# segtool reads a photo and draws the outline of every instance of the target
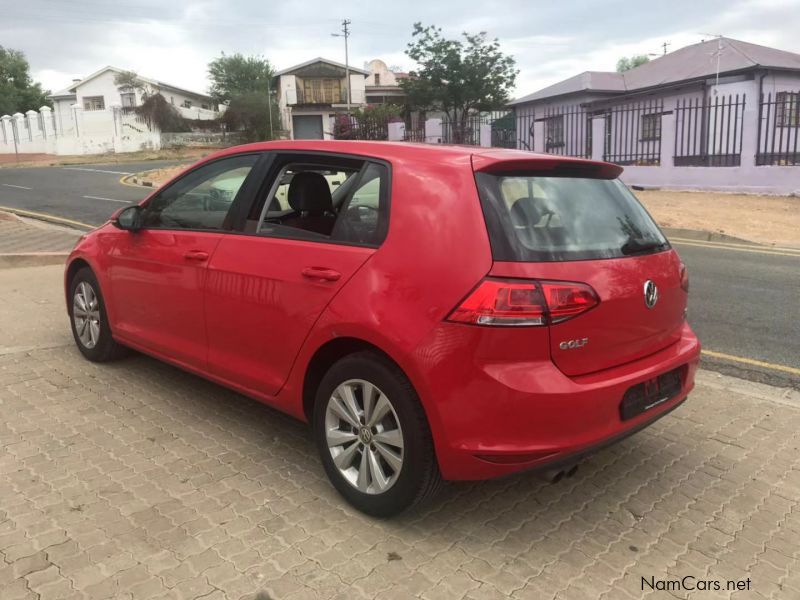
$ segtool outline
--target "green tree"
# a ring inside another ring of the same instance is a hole
[[[251,92],[233,97],[230,101],[229,105],[220,120],[232,132],[241,132],[244,142],[250,142],[277,139],[282,128],[279,109],[274,102],[271,103],[272,113],[272,135],[270,135],[270,121],[267,109],[267,100],[266,93]]]
[[[37,110],[44,105],[53,106],[47,98],[49,91],[42,90],[41,85],[32,81],[29,72],[29,63],[22,52],[0,46],[0,115],[10,114],[32,110]]]
[[[144,100],[153,93],[150,86],[140,78],[136,72],[132,71],[123,71],[116,74],[113,81],[120,91],[129,92],[138,91]]]
[[[646,55],[636,55],[629,57],[623,57],[618,60],[616,67],[616,71],[621,73],[637,67],[650,61],[649,57]]]
[[[454,126],[454,141],[461,141],[461,133],[465,130],[469,114],[478,111],[499,109],[507,103],[518,73],[514,58],[501,52],[498,39],[489,41],[485,32],[476,34],[462,33],[463,39],[445,39],[440,28],[432,26],[424,27],[419,22],[414,24],[412,39],[405,52],[419,67],[410,72],[410,77],[401,81],[401,86],[405,89],[410,107],[414,109],[435,110],[443,111]]]
[[[208,72],[211,83],[209,93],[215,101],[221,103],[227,101],[232,102],[234,98],[252,93],[261,93],[265,97],[270,84],[270,80],[274,75],[273,67],[266,59],[256,56],[245,56],[238,53],[229,56],[222,53],[221,56],[211,61],[208,66]]]

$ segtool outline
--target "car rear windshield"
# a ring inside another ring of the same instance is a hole
[[[604,259],[658,252],[669,248],[668,242],[652,219],[629,190],[618,180],[565,176],[540,175],[527,173],[493,174],[480,172],[475,175],[489,232],[494,260],[531,262]]]

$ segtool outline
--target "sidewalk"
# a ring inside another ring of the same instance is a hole
[[[687,591],[652,592],[642,578],[663,586],[687,576],[722,582],[722,591],[689,593],[689,598],[800,599],[800,394],[701,371],[695,391],[684,405],[646,430],[588,459],[573,478],[551,486],[529,474],[487,482],[449,485],[431,504],[393,520],[372,520],[350,509],[327,482],[306,427],[264,406],[218,386],[141,355],[100,366],[86,361],[73,346],[64,304],[60,266],[0,270],[0,598],[42,600],[185,598],[299,600],[304,598],[468,600],[687,598]],[[748,588],[733,594],[726,587],[728,580]]]
[[[69,252],[75,244],[82,232],[30,219],[22,218],[11,213],[0,211],[0,268],[14,266],[31,266],[53,264],[63,264]]]

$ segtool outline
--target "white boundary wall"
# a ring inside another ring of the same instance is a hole
[[[0,154],[13,154],[42,153],[62,155],[83,155],[160,149],[160,133],[149,128],[145,122],[134,114],[124,112],[118,107],[95,111],[85,111],[76,105],[56,115],[46,106],[40,109],[0,117]]]

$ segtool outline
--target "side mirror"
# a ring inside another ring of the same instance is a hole
[[[112,218],[112,223],[120,229],[128,231],[137,231],[142,227],[141,218],[142,208],[138,205],[134,206],[126,207],[115,214]]]

